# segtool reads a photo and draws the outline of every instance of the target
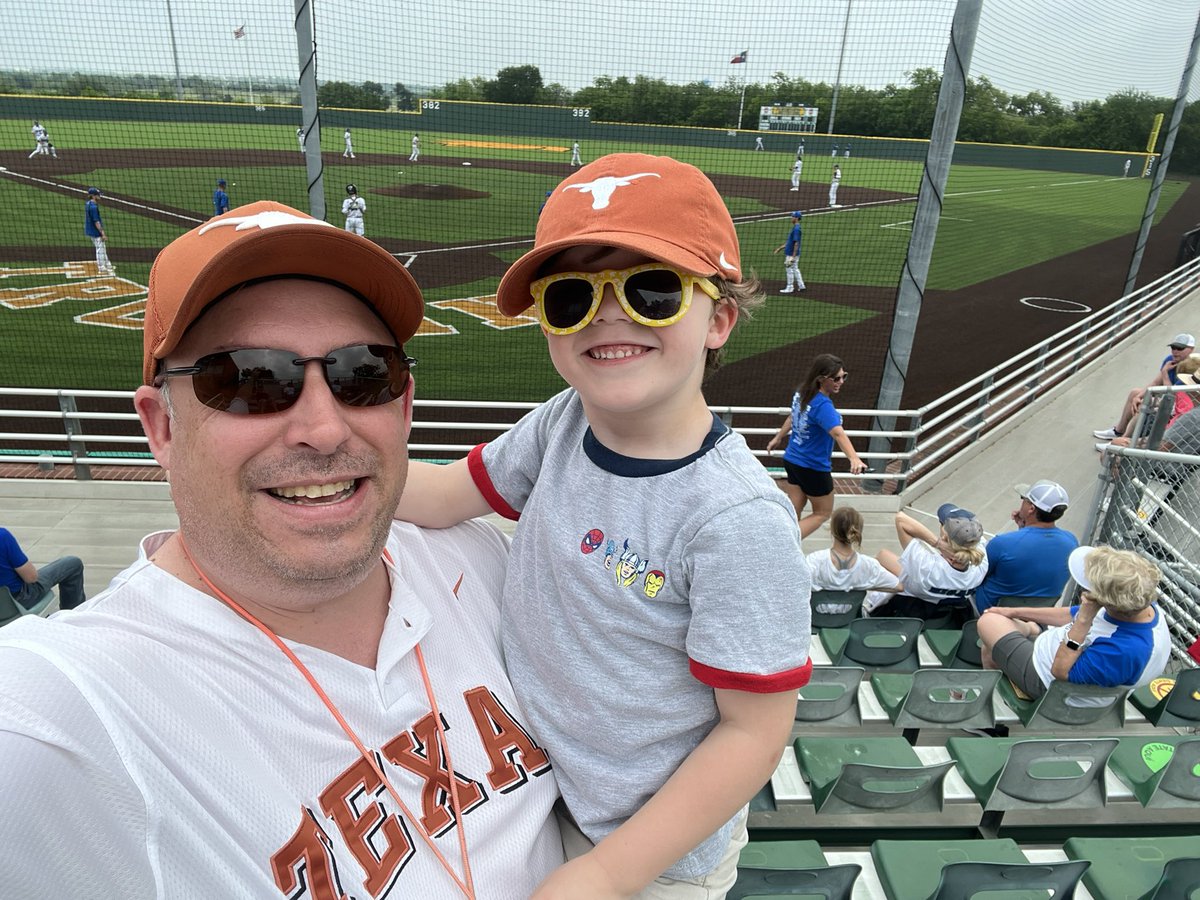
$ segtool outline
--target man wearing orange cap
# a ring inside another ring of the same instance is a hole
[[[722,898],[735,879],[738,853],[746,841],[746,805],[777,766],[794,718],[796,689],[809,680],[809,576],[792,507],[739,436],[708,409],[700,384],[716,366],[738,317],[763,301],[756,279],[743,279],[737,234],[721,196],[701,170],[666,157],[615,153],[584,166],[556,187],[539,218],[534,248],[510,267],[497,288],[498,309],[513,318],[534,305],[555,367],[571,387],[524,417],[514,428],[450,466],[413,465],[399,515],[435,527],[492,511],[520,518],[504,592],[502,635],[510,676],[537,735],[550,754],[570,816],[564,818],[564,839],[571,861],[551,876],[536,897]]]
[[[47,620],[28,617],[0,633],[0,800],[6,895],[37,899],[106,895],[120,898],[405,896],[526,898],[564,858],[552,807],[558,795],[547,755],[532,738],[504,670],[498,636],[498,603],[507,552],[503,536],[479,523],[434,533],[391,521],[405,481],[413,388],[404,346],[423,321],[422,295],[402,264],[370,241],[271,201],[236,208],[181,236],[160,253],[149,276],[142,375],[134,401],[154,455],[169,475],[180,529],[148,536],[135,563],[80,609]],[[71,810],[71,858],[61,854],[64,810]]]

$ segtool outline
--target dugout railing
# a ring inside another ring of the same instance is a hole
[[[861,452],[870,469],[859,476],[847,473],[841,452],[835,453],[835,479],[840,493],[900,493],[928,476],[985,435],[1054,395],[1070,378],[1200,287],[1200,259],[1196,259],[1044,340],[916,410],[843,409],[847,435],[864,450],[870,436],[888,437],[891,448],[882,452]],[[154,466],[132,405],[132,391],[119,391],[0,388],[0,464],[35,464],[48,469],[69,465],[78,479],[114,477],[111,467]],[[475,445],[503,432],[534,402],[416,400],[410,452],[417,459],[447,460],[463,456]],[[713,406],[713,410],[742,435],[774,475],[780,466],[764,447],[790,409],[783,407]],[[888,431],[872,430],[880,419],[893,423]]]

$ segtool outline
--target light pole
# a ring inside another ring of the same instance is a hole
[[[166,5],[171,46],[174,64],[177,100],[184,100],[183,86],[180,69],[173,18],[170,0],[166,0]]]
[[[842,75],[847,39],[850,13],[853,0],[847,0],[847,6],[844,21],[842,40],[840,49],[837,73],[833,90],[827,133],[833,135],[839,89]]]

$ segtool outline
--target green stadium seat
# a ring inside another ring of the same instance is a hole
[[[1107,803],[1104,773],[1108,759],[1118,745],[1117,738],[1076,739],[1032,739],[964,737],[955,736],[947,740],[947,748],[956,762],[958,771],[985,810],[1064,808],[1100,808]]]
[[[1200,836],[1181,837],[1138,837],[1104,838],[1073,837],[1065,842],[1064,851],[1070,859],[1091,861],[1091,866],[1083,879],[1086,888],[1095,900],[1125,900],[1130,897],[1151,900],[1187,900],[1200,886]],[[1169,865],[1173,871],[1168,874],[1165,870]]]
[[[0,627],[25,615],[41,615],[55,598],[55,593],[53,589],[47,590],[31,608],[25,608],[16,602],[9,588],[5,586],[0,586]]]
[[[1122,736],[1108,763],[1110,770],[1128,786],[1143,807],[1180,808],[1200,808],[1200,736],[1154,735]]]
[[[1080,877],[1087,868],[1086,862],[1043,864],[1031,864],[1016,843],[1010,839],[939,841],[878,840],[872,844],[871,853],[877,876],[889,900],[964,900],[978,893],[987,892],[989,897],[1008,900],[1046,900],[1046,889],[1052,889],[1055,900],[1070,900]]]
[[[813,668],[812,675],[808,684],[799,689],[795,721],[854,726],[862,724],[858,703],[858,689],[866,670],[859,667],[839,667],[819,666]]]
[[[870,680],[873,690],[894,725],[900,728],[917,729],[928,727],[989,728],[995,725],[992,701],[994,689],[1002,674],[997,670],[967,669],[926,669],[911,674],[882,672],[873,674]]]
[[[856,813],[894,810],[909,813],[940,813],[944,805],[944,779],[955,763],[947,762],[926,766],[903,737],[852,738],[798,738],[794,743],[798,764],[811,790],[817,813]]]
[[[1130,703],[1141,712],[1152,724],[1162,727],[1181,727],[1200,728],[1200,668],[1189,668],[1176,673],[1171,690],[1161,698],[1154,694],[1155,683],[1170,679],[1157,679],[1149,685],[1134,690],[1129,696]]]
[[[888,669],[896,671],[915,671],[919,666],[917,647],[923,623],[919,618],[895,618],[873,619],[855,619],[846,627],[843,641],[840,634],[844,629],[822,629],[819,634],[835,664],[841,666],[858,665],[870,670]],[[835,646],[840,640],[840,644],[835,651]]]
[[[855,591],[813,590],[810,603],[813,629],[845,627],[858,617],[866,592],[862,590]]]
[[[924,638],[944,666],[958,668],[982,668],[981,647],[978,635],[978,621],[972,618],[962,626],[961,630],[951,629],[925,629]]]
[[[795,896],[817,896],[833,900],[850,900],[855,882],[862,868],[857,865],[830,866],[816,841],[753,841],[743,849],[739,860],[737,881],[726,896],[728,900],[753,900],[760,897]]]
[[[997,689],[1001,697],[1013,710],[1026,728],[1045,728],[1060,729],[1064,726],[1075,727],[1086,726],[1093,730],[1118,731],[1123,728],[1125,721],[1125,700],[1129,690],[1125,688],[1074,684],[1058,680],[1053,681],[1042,697],[1032,700],[1019,699],[1009,679],[1001,678]]]

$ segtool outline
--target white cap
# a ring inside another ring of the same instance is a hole
[[[1169,342],[1169,346],[1176,347],[1195,347],[1195,339],[1192,334],[1184,333],[1179,333]]]
[[[1071,577],[1083,590],[1092,591],[1091,581],[1085,577],[1084,570],[1086,557],[1097,548],[1087,545],[1081,545],[1073,550],[1068,556],[1068,566]]]
[[[1069,505],[1069,498],[1066,490],[1060,484],[1047,480],[1041,480],[1031,485],[1017,484],[1015,488],[1020,497],[1027,500],[1035,507],[1045,512],[1051,512],[1058,507],[1065,507]]]

